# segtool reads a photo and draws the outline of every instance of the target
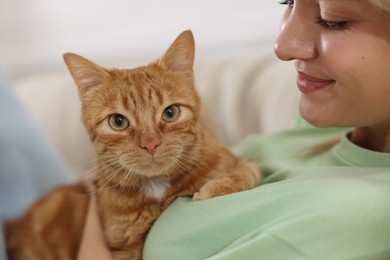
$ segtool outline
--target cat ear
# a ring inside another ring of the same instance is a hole
[[[194,38],[192,32],[188,30],[181,33],[171,45],[162,58],[158,62],[158,64],[164,66],[169,70],[186,73],[192,73],[193,63],[194,63],[195,47]]]
[[[65,53],[63,56],[65,62],[75,82],[78,87],[79,93],[80,98],[84,96],[90,89],[106,81],[109,77],[109,73],[103,68],[79,55],[72,53]]]

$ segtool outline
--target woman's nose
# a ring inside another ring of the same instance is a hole
[[[275,43],[274,50],[275,53],[279,59],[286,61],[297,59],[302,60],[307,60],[315,58],[317,56],[316,35],[318,28],[316,28],[318,25],[306,16],[304,12],[296,11],[294,9],[288,13],[286,13],[282,21],[281,28],[279,35]]]

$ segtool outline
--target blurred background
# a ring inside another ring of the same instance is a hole
[[[297,94],[294,85],[295,72],[290,64],[278,61],[273,53],[273,46],[279,30],[279,22],[285,8],[275,0],[81,0],[0,0],[0,74],[9,82],[17,96],[72,171],[78,175],[87,171],[94,160],[94,150],[80,121],[80,104],[75,86],[62,58],[64,52],[75,52],[105,67],[129,68],[144,65],[159,58],[182,31],[191,29],[196,40],[195,80],[205,106],[214,120],[219,141],[227,146],[233,145],[250,133],[268,133],[288,126],[296,114]]]
[[[222,55],[243,50],[272,49],[274,40],[278,31],[279,21],[284,8],[275,0],[264,1],[256,0],[139,0],[0,0],[0,71],[10,82],[33,73],[40,73],[58,70],[65,70],[61,55],[65,52],[75,52],[106,66],[114,66],[144,63],[158,58],[180,32],[190,28],[194,33],[197,45],[197,58],[213,55]]]

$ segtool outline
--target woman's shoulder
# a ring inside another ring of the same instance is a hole
[[[246,137],[232,149],[238,156],[259,161],[274,159],[286,159],[296,155],[301,155],[311,149],[322,147],[322,149],[330,148],[331,144],[337,143],[350,129],[346,128],[318,128],[311,125],[299,116],[298,116],[292,126],[284,130],[269,134],[253,134]]]

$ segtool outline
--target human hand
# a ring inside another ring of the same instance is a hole
[[[77,259],[80,260],[97,260],[95,259],[104,260],[113,260],[110,251],[105,243],[103,233],[99,219],[97,209],[96,201],[96,197],[93,192],[91,195],[87,214],[82,237]]]

